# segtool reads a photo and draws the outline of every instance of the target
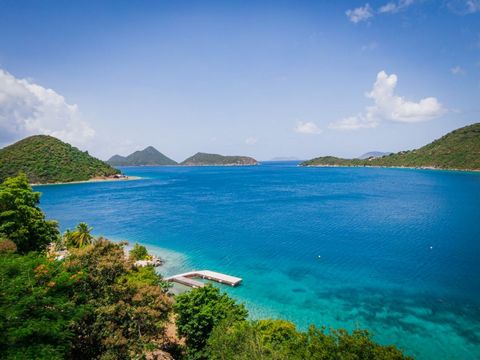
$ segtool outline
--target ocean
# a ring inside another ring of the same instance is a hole
[[[242,285],[234,288],[216,285],[247,306],[252,319],[270,317],[291,320],[302,330],[313,323],[317,326],[370,329],[375,340],[385,344],[394,344],[418,359],[480,359],[480,173],[403,169],[359,168],[306,168],[297,166],[297,162],[265,162],[257,167],[134,167],[121,169],[128,175],[141,176],[141,180],[46,186],[36,186],[36,190],[42,192],[41,205],[48,217],[59,221],[61,229],[72,228],[82,220],[94,228],[94,234],[117,240],[144,243],[168,261],[160,270],[165,276],[196,269],[208,269],[243,278]]]

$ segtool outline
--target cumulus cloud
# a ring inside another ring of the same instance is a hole
[[[83,144],[94,137],[95,132],[88,123],[82,120],[77,105],[67,103],[64,97],[51,89],[45,88],[26,79],[18,79],[0,68],[0,143],[7,143],[32,134],[42,134],[54,136],[67,142],[79,145]]]
[[[248,145],[253,145],[257,143],[258,141],[258,139],[254,137],[247,137],[249,138],[245,139],[245,143]]]
[[[446,111],[440,102],[434,97],[427,97],[422,99],[417,102],[407,100],[403,97],[395,94],[395,89],[397,85],[398,79],[395,74],[388,75],[384,70],[377,74],[377,78],[372,90],[366,94],[366,97],[374,101],[374,105],[366,107],[365,111],[354,116],[351,116],[329,125],[329,128],[337,130],[355,130],[363,128],[373,128],[379,125],[383,120],[405,123],[411,123],[429,120],[441,116]]]
[[[299,121],[295,127],[294,130],[295,132],[303,134],[320,134],[322,131],[315,123],[311,122],[305,122]]]
[[[460,66],[456,66],[450,69],[450,70],[453,75],[464,75],[466,74],[465,70],[461,67]]]
[[[368,3],[363,6],[354,9],[350,9],[346,11],[346,14],[350,21],[354,22],[352,23],[357,23],[368,20],[369,18],[373,17],[373,10],[369,4]]]

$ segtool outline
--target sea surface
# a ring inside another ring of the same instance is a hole
[[[305,330],[311,322],[319,326],[370,329],[380,343],[394,344],[419,359],[480,359],[480,173],[401,169],[359,168],[303,168],[292,162],[274,162],[250,167],[134,167],[121,169],[128,175],[141,176],[142,180],[46,186],[36,186],[42,192],[41,205],[48,217],[59,220],[62,231],[83,220],[93,227],[95,234],[119,240],[137,241],[149,246],[168,260],[162,271],[165,275],[196,269],[214,270],[243,278],[243,284],[236,288],[218,285],[239,301],[244,302],[254,319],[269,317],[289,319]]]

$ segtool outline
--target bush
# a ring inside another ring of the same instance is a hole
[[[247,317],[248,313],[243,304],[238,304],[225,293],[221,293],[219,289],[209,284],[201,288],[194,289],[186,293],[177,296],[174,308],[177,315],[177,325],[178,333],[181,337],[185,337],[189,358],[198,359],[203,359],[207,357],[203,351],[210,334],[214,327],[227,318],[231,321],[238,321],[243,320]]]
[[[138,260],[145,260],[148,256],[149,255],[147,250],[146,247],[137,243],[135,243],[135,244],[128,254],[130,254],[130,258],[135,261]]]

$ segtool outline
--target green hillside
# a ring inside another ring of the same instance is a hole
[[[443,169],[476,170],[480,170],[480,123],[471,125],[460,128],[449,133],[427,145],[415,150],[404,151],[377,158],[369,159],[347,159],[337,158],[332,156],[320,157],[303,162],[301,165],[306,166],[370,166],[403,167],[434,168]]]
[[[125,157],[119,155],[115,155],[110,158],[107,163],[113,166],[150,166],[173,165],[177,165],[177,162],[169,158],[163,154],[153,147],[149,146],[143,150],[135,152]]]
[[[88,152],[83,152],[76,148],[53,137],[44,135],[37,135],[26,138],[0,150],[0,181],[4,180],[8,177],[15,176],[21,171],[25,172],[28,178],[31,183],[47,183],[81,181],[88,180],[95,177],[106,177],[121,173],[104,162],[89,155]]]
[[[180,165],[191,166],[215,166],[219,165],[228,166],[251,165],[257,165],[258,161],[250,157],[242,156],[225,156],[217,154],[213,154],[203,153],[199,152],[183,161]]]

